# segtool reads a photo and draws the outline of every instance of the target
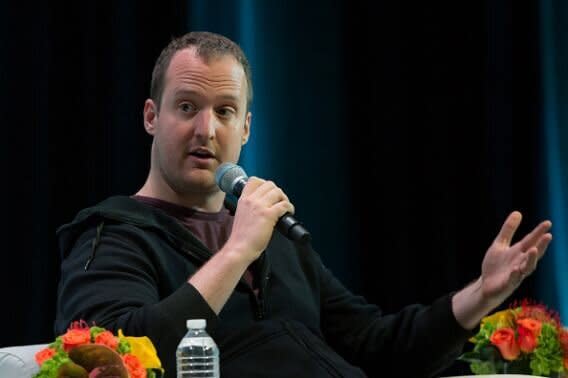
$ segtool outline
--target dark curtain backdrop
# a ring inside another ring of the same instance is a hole
[[[51,341],[59,260],[54,231],[78,211],[113,194],[134,194],[146,178],[151,140],[142,127],[142,105],[148,94],[151,71],[160,49],[173,37],[193,29],[221,32],[240,42],[251,60],[255,85],[252,138],[241,160],[248,173],[270,178],[282,186],[296,206],[298,216],[314,234],[314,244],[326,264],[350,289],[381,305],[388,313],[415,302],[426,303],[447,292],[457,290],[478,276],[482,257],[507,214],[516,208],[526,215],[520,232],[525,232],[547,214],[540,205],[542,197],[540,125],[541,93],[538,2],[497,1],[400,4],[396,2],[298,1],[165,1],[151,5],[121,0],[110,2],[78,2],[42,4],[32,8],[25,4],[0,4],[0,96],[3,112],[4,210],[2,279],[5,290],[1,346]],[[534,296],[539,272],[522,284],[515,297]]]
[[[568,281],[566,277],[568,270],[568,3],[564,1],[544,0],[539,3],[540,27],[540,51],[542,57],[540,67],[542,82],[540,89],[542,94],[541,127],[541,138],[544,151],[540,179],[547,184],[540,199],[540,208],[543,213],[549,213],[556,223],[555,241],[550,250],[549,257],[543,263],[541,276],[548,278],[538,280],[537,291],[544,301],[551,304],[560,311],[564,324],[568,324]]]

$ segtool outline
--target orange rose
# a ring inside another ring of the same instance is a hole
[[[147,374],[146,370],[137,357],[131,354],[126,354],[122,356],[124,364],[128,371],[130,378],[146,378]]]
[[[109,331],[104,331],[100,333],[95,337],[95,343],[97,344],[101,344],[106,346],[113,350],[116,350],[118,345],[118,338],[117,338]]]
[[[526,330],[530,330],[533,335],[537,338],[540,334],[542,327],[542,322],[538,320],[529,318],[522,318],[524,319],[520,319],[516,320],[516,323],[522,327],[528,329]]]
[[[54,356],[56,354],[56,350],[48,347],[43,349],[39,351],[35,354],[35,359],[37,363],[41,366],[45,360],[47,360]]]
[[[534,319],[526,318],[516,320],[516,322],[518,325],[518,343],[522,352],[528,353],[532,352],[536,348],[538,344],[538,337],[540,334],[542,327],[542,322],[538,320]]]
[[[515,339],[515,332],[510,328],[501,328],[493,333],[490,338],[491,343],[496,346],[499,350],[504,359],[511,361],[516,359],[520,353],[520,349]]]
[[[525,353],[530,353],[536,348],[538,343],[537,339],[533,333],[528,329],[519,325],[518,330],[518,334],[517,341],[519,345],[521,351]]]
[[[75,347],[80,345],[89,344],[91,338],[89,329],[80,329],[76,328],[74,329],[69,329],[62,337],[63,347],[66,352]]]

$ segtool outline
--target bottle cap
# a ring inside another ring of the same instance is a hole
[[[186,321],[186,325],[188,329],[205,328],[206,326],[206,320],[204,319],[189,319]]]

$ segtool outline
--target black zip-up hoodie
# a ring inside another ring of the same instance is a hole
[[[114,331],[122,329],[125,335],[150,337],[155,345],[168,377],[175,377],[175,352],[177,345],[186,332],[186,319],[201,318],[207,319],[207,329],[221,349],[221,377],[292,377],[296,378],[339,377],[430,377],[453,362],[471,333],[460,327],[452,313],[450,295],[444,296],[429,306],[411,305],[396,314],[383,315],[380,309],[348,291],[322,263],[317,253],[308,244],[294,244],[276,232],[258,262],[259,292],[257,297],[245,281],[241,280],[218,316],[212,310],[196,289],[186,281],[211,257],[211,252],[176,219],[157,209],[126,196],[115,196],[80,212],[72,222],[61,227],[57,233],[63,259],[59,286],[55,333],[63,334],[72,321],[82,319]]]

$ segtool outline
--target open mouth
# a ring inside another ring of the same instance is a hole
[[[210,151],[206,149],[202,149],[201,148],[193,150],[190,153],[190,155],[196,157],[200,159],[209,159],[214,158],[214,154]]]

